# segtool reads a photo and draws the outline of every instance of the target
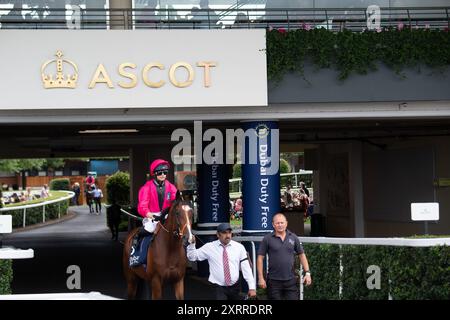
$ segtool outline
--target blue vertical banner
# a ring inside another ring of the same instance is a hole
[[[197,199],[198,207],[198,219],[196,233],[200,240],[196,244],[197,249],[205,243],[217,240],[217,227],[220,223],[229,222],[230,205],[229,200],[229,166],[222,161],[219,161],[223,163],[214,163],[210,164],[204,163],[197,165],[197,179],[198,185],[197,189],[198,195]],[[207,260],[197,262],[198,275],[202,277],[209,277],[209,269]],[[225,153],[218,151],[217,156],[221,156],[224,161]],[[202,150],[204,150],[204,144]]]
[[[198,196],[198,227],[213,227],[214,231],[217,225],[223,222],[229,222],[229,196],[228,167],[226,164],[202,164],[197,166]]]
[[[241,126],[245,133],[245,141],[243,144],[241,158],[242,164],[243,222],[243,233],[264,233],[272,231],[272,216],[280,211],[280,185],[279,162],[279,129],[277,121],[242,121]]]

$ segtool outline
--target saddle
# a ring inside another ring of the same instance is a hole
[[[147,260],[147,255],[148,249],[154,237],[154,233],[144,237],[138,241],[137,242],[133,241],[133,243],[131,247],[131,250],[129,260],[129,265],[130,267],[134,267],[145,264]]]
[[[139,232],[137,232],[132,242],[129,260],[129,267],[135,267],[141,265],[146,265],[148,250],[154,238],[161,228],[161,222],[157,226],[155,231],[144,237],[140,239],[138,237]]]

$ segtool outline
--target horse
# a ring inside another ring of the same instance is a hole
[[[123,266],[124,274],[127,284],[127,291],[128,299],[136,299],[137,286],[139,278],[145,280],[152,289],[152,300],[162,299],[163,286],[165,282],[173,283],[176,299],[180,300],[184,299],[184,280],[187,262],[185,247],[188,241],[193,239],[192,226],[193,213],[191,202],[185,201],[181,194],[177,194],[177,198],[170,207],[167,219],[163,224],[159,223],[155,231],[153,240],[148,249],[147,256],[147,269],[142,266],[130,267],[129,262],[132,240],[140,228],[136,228],[129,233],[124,243],[123,258]]]

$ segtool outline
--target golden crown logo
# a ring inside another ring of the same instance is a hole
[[[59,49],[56,54],[57,59],[47,61],[42,65],[41,70],[41,76],[45,89],[58,88],[68,88],[72,89],[76,88],[76,84],[78,77],[78,69],[75,63],[71,61],[66,59],[62,59],[63,54]],[[55,78],[53,74],[45,74],[44,71],[48,65],[56,62],[56,68],[57,70]],[[63,63],[71,65],[73,69],[74,73],[66,75],[63,74]]]

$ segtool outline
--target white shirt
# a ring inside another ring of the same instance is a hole
[[[225,287],[223,261],[223,247],[219,239],[212,242],[207,243],[198,249],[195,248],[195,244],[190,244],[187,248],[187,258],[191,261],[199,261],[208,260],[210,271],[209,282]],[[226,246],[228,258],[232,284],[235,284],[239,278],[239,269],[241,268],[244,278],[247,282],[250,290],[256,290],[256,285],[255,280],[248,260],[246,260],[241,263],[242,260],[247,259],[247,253],[243,245],[235,241],[231,240],[229,244]]]
[[[94,198],[98,198],[103,197],[103,195],[101,189],[95,188],[97,189],[94,189],[92,193],[93,193]]]

